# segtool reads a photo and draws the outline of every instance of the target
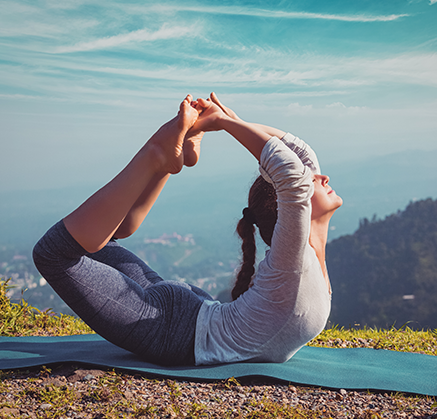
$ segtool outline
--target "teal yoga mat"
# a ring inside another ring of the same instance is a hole
[[[220,380],[232,377],[267,377],[298,384],[333,388],[356,389],[366,389],[403,392],[437,396],[437,357],[426,355],[364,348],[342,349],[304,347],[286,363],[239,363],[197,367],[164,367],[145,362],[135,355],[117,347],[97,335],[77,335],[60,337],[0,337],[0,369],[11,369],[70,362],[135,371],[151,375],[178,379],[201,380]]]

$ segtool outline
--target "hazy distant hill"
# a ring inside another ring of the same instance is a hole
[[[343,206],[333,217],[331,224],[336,227],[336,231],[330,231],[329,238],[334,239],[353,232],[357,229],[359,219],[366,217],[371,219],[375,213],[380,219],[405,207],[411,201],[429,198],[437,199],[437,173],[436,169],[437,150],[422,151],[416,150],[398,152],[383,156],[379,156],[369,159],[346,162],[338,165],[332,165],[322,162],[322,171],[331,177],[331,185],[344,200]]]
[[[333,302],[331,318],[332,323],[347,326],[356,324],[383,327],[395,324],[398,328],[406,322],[412,322],[408,325],[415,328],[437,328],[437,200],[427,199],[409,204],[405,210],[389,216],[382,220],[361,220],[359,229],[353,234],[341,237],[329,243],[327,251],[327,261],[333,288]]]

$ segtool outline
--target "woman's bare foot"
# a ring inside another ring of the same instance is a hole
[[[184,165],[188,167],[192,167],[198,162],[200,155],[200,147],[201,143],[204,133],[204,131],[199,130],[192,127],[187,133],[185,137],[183,147],[184,161]],[[191,105],[198,110],[199,114],[203,111],[203,107],[201,107],[198,101],[193,101],[195,102],[191,102]]]
[[[216,125],[216,120],[221,118],[222,116],[226,116],[230,118],[239,120],[238,116],[231,110],[220,103],[216,95],[212,93],[210,98],[206,99],[199,99],[191,104],[199,111],[199,118],[197,122],[188,132],[185,138],[184,147],[184,165],[191,167],[195,165],[199,158],[201,141],[205,131],[212,131],[222,129]]]
[[[190,167],[194,166],[198,162],[200,155],[200,151],[201,141],[203,137],[204,133],[203,131],[193,130],[189,130],[186,135],[183,146],[184,164],[185,166]]]
[[[181,104],[177,116],[162,126],[151,138],[146,144],[146,148],[153,153],[157,167],[156,168],[157,171],[173,174],[179,173],[184,164],[184,140],[187,133],[197,120],[199,115],[199,111],[191,105],[192,100],[192,96],[188,95]]]

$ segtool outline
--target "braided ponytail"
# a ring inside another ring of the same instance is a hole
[[[274,228],[277,217],[277,208],[276,193],[272,185],[259,176],[253,184],[249,192],[249,206],[243,210],[243,216],[240,220],[237,226],[237,232],[242,240],[242,245],[241,245],[243,257],[241,268],[237,275],[236,282],[232,291],[232,299],[235,300],[249,288],[253,276],[255,272],[256,246],[254,225],[257,225],[262,239],[270,247]]]
[[[255,230],[254,226],[249,217],[244,216],[240,220],[237,226],[237,232],[242,240],[242,244],[241,246],[243,257],[242,264],[234,287],[232,291],[232,299],[235,300],[240,295],[248,289],[253,275],[255,272],[255,267],[254,269],[256,253]]]

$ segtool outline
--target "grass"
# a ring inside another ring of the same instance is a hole
[[[404,352],[413,352],[437,356],[437,329],[431,330],[413,330],[406,325],[404,325],[398,329],[393,326],[389,329],[383,329],[363,327],[362,329],[352,328],[346,329],[342,327],[340,328],[336,326],[325,330],[308,344],[310,346],[344,348],[366,347],[368,348],[392,350]]]
[[[36,308],[31,306],[23,299],[18,303],[12,303],[7,296],[7,292],[11,287],[8,280],[4,281],[0,279],[0,336],[57,336],[83,334],[94,333],[83,321],[73,316],[61,314],[57,315],[49,309],[41,311]]]
[[[400,328],[381,329],[375,328],[346,328],[336,326],[325,330],[318,336],[307,344],[310,346],[344,348],[364,347],[409,352],[416,352],[431,355],[437,355],[437,329],[416,331],[405,325]],[[9,288],[8,281],[0,281],[0,336],[57,336],[95,333],[83,321],[73,316],[53,313],[50,309],[43,311],[31,306],[23,299],[18,303],[11,303],[6,294]]]
[[[351,413],[350,399],[338,399],[339,408],[334,408],[321,402],[317,390],[305,388],[297,390],[293,386],[281,385],[271,385],[262,387],[250,385],[241,385],[235,378],[208,384],[198,384],[201,388],[194,397],[191,388],[193,384],[168,380],[151,380],[143,377],[108,371],[86,383],[80,381],[73,383],[66,380],[57,384],[48,382],[53,371],[43,366],[39,372],[20,371],[0,372],[0,418],[6,417],[65,418],[91,418],[95,419],[114,418],[186,417],[191,418],[248,418],[252,419],[285,418],[295,418],[306,419],[346,417],[361,419],[379,419],[391,417],[391,413],[404,412],[410,417],[429,417],[423,415],[424,411],[431,412],[437,405],[434,398],[418,396],[408,396],[398,393],[383,396],[390,410],[386,412],[378,411],[369,406],[371,401],[378,399],[378,395],[370,394],[360,412]],[[299,403],[291,402],[296,391],[300,393]],[[225,401],[230,398],[238,401],[231,403]],[[351,398],[358,397],[364,400],[362,396],[355,394]],[[147,391],[152,388],[151,394]],[[285,402],[283,396],[288,398]]]
[[[17,392],[11,389],[7,380],[9,373],[4,373],[0,383],[0,394],[14,394],[14,397],[5,402],[0,402],[0,417],[21,417],[19,411],[31,412],[33,407],[38,407],[33,411],[34,417],[41,418],[89,417],[96,418],[121,418],[178,417],[201,418],[209,417],[220,418],[249,418],[253,419],[270,418],[327,418],[332,417],[325,408],[312,410],[299,406],[294,406],[272,401],[267,395],[258,400],[247,387],[242,394],[246,402],[238,407],[217,407],[217,402],[214,409],[198,400],[182,396],[183,389],[177,382],[170,380],[164,380],[160,386],[162,399],[160,403],[154,405],[147,401],[129,397],[126,389],[131,384],[128,376],[109,371],[97,380],[93,380],[92,385],[87,389],[67,383],[63,385],[41,384],[41,379],[26,377],[26,373],[14,373],[16,378],[20,377],[23,382],[23,390]],[[227,380],[212,386],[211,391],[221,393],[225,398],[233,392],[227,388]],[[51,371],[46,369],[40,373],[39,378]],[[144,388],[152,380],[143,379]]]
[[[70,385],[41,385],[35,377],[50,376],[51,370],[43,366],[39,373],[31,373],[24,371],[16,371],[0,372],[0,417],[18,417],[13,412],[19,411],[20,407],[31,401],[37,404],[51,406],[45,410],[39,410],[36,417],[47,418],[58,418],[72,415],[66,414],[80,408],[83,413],[92,412],[95,418],[142,417],[189,417],[193,418],[210,417],[279,418],[303,418],[332,417],[329,411],[314,410],[300,406],[292,406],[272,400],[268,397],[258,400],[252,398],[250,386],[245,395],[247,399],[246,407],[221,412],[215,417],[202,401],[187,399],[177,382],[169,380],[161,381],[168,395],[168,402],[164,407],[152,404],[139,404],[135,398],[131,399],[125,397],[126,376],[109,370],[84,392],[78,391]],[[307,345],[313,346],[341,348],[352,347],[363,347],[422,353],[435,356],[437,345],[437,330],[427,330],[415,331],[405,325],[398,329],[394,327],[387,330],[375,328],[351,328],[335,327],[325,330]],[[50,310],[41,311],[31,306],[23,299],[18,303],[12,303],[7,296],[7,292],[10,287],[8,281],[0,280],[0,336],[55,336],[94,333],[83,321],[72,316],[54,313]],[[21,378],[23,385],[22,390],[13,399],[2,401],[1,394],[11,394],[10,378]],[[231,391],[240,385],[238,381],[233,378],[214,384],[216,390]],[[395,394],[394,399],[400,407],[415,403],[419,398]],[[370,412],[366,418],[380,418],[379,414]],[[433,408],[437,406],[434,399]]]

